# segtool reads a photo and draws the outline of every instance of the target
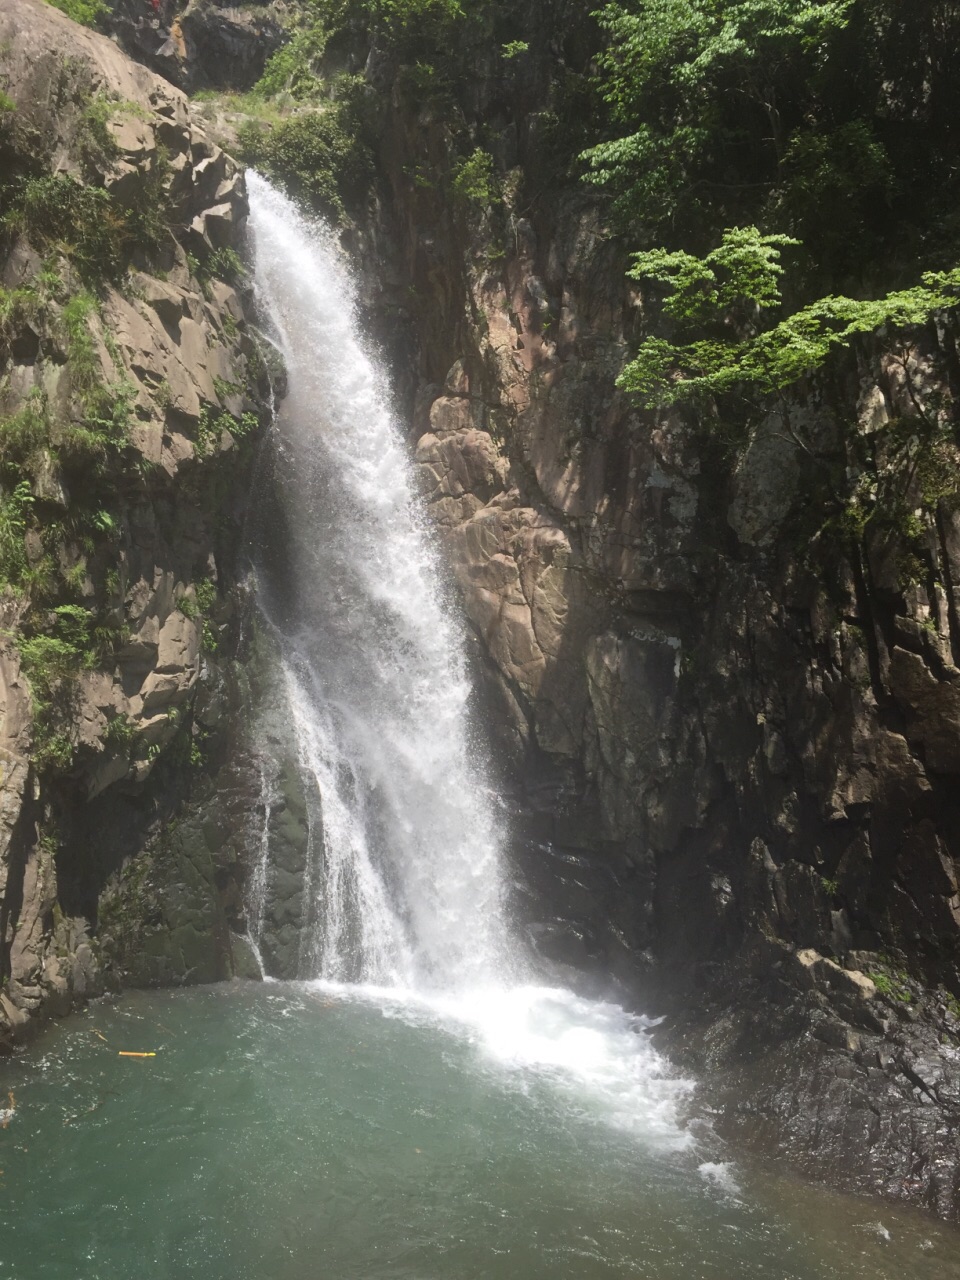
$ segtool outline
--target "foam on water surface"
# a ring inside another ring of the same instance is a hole
[[[478,987],[444,995],[394,987],[339,984],[321,980],[309,985],[332,998],[359,1000],[377,1005],[386,1016],[432,1027],[472,1043],[479,1057],[520,1090],[546,1085],[581,1118],[609,1124],[660,1150],[681,1151],[692,1145],[691,1135],[679,1123],[683,1108],[692,1091],[692,1082],[678,1076],[650,1044],[641,1021],[614,1003],[584,999],[563,988],[530,985]]]

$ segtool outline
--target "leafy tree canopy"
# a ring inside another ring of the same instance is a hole
[[[602,91],[615,125],[628,126],[630,131],[587,150],[588,180],[614,189],[621,214],[657,225],[673,215],[680,200],[690,198],[690,183],[723,177],[724,150],[736,153],[753,125],[766,125],[774,153],[783,149],[783,126],[779,99],[788,83],[809,79],[823,56],[828,35],[846,25],[854,0],[811,3],[807,0],[630,0],[608,4],[596,15],[610,42],[601,59]]]
[[[662,311],[676,322],[677,338],[647,337],[619,379],[619,386],[637,393],[646,404],[670,405],[698,400],[751,386],[762,395],[779,392],[823,366],[835,348],[848,346],[858,336],[888,325],[899,328],[924,324],[936,310],[957,305],[960,295],[960,269],[924,273],[919,284],[864,301],[837,294],[820,298],[769,327],[761,328],[764,313],[780,306],[781,247],[798,243],[787,236],[762,235],[755,226],[725,231],[721,244],[701,259],[687,253],[656,250],[635,254],[632,277],[665,285],[667,292]]]
[[[687,324],[712,320],[719,312],[728,313],[745,305],[761,310],[780,303],[779,278],[784,273],[780,261],[780,247],[799,243],[786,235],[762,235],[755,226],[726,230],[720,245],[701,259],[683,251],[670,251],[660,248],[635,254],[630,276],[638,280],[649,279],[668,286],[670,291],[662,307],[666,314]]]

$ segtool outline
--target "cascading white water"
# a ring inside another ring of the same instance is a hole
[[[248,888],[248,937],[262,977],[265,973],[261,949],[262,936],[266,905],[267,877],[269,865],[269,836],[271,815],[276,799],[274,781],[261,761],[260,807],[262,812],[259,828],[255,833],[257,854]]]
[[[297,598],[286,630],[285,679],[304,764],[317,778],[323,809],[322,891],[316,887],[315,972],[326,978],[407,984],[456,981],[501,969],[505,961],[497,837],[480,776],[469,754],[464,711],[469,692],[458,628],[443,604],[434,550],[416,518],[408,463],[374,365],[358,340],[349,281],[332,244],[300,220],[284,197],[251,176],[257,283],[288,363],[289,392],[280,409],[279,428],[289,464],[283,470]]]
[[[500,842],[478,752],[472,749],[467,720],[468,686],[460,627],[445,598],[436,554],[413,491],[410,467],[379,373],[358,335],[353,289],[332,235],[301,217],[290,201],[256,174],[248,175],[257,291],[285,357],[290,385],[276,419],[284,485],[286,581],[282,606],[260,571],[260,602],[281,637],[287,700],[304,768],[317,782],[322,812],[308,871],[312,909],[306,975],[328,983],[351,983],[353,994],[460,1025],[500,1061],[584,1084],[609,1119],[674,1144],[685,1141],[674,1111],[688,1086],[670,1076],[633,1019],[616,1005],[585,1001],[566,991],[531,984],[532,972],[506,925]]]

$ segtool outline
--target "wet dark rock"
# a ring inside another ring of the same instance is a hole
[[[394,360],[398,392],[409,407],[423,491],[461,591],[514,822],[518,913],[545,959],[613,980],[646,1012],[666,1015],[661,1043],[703,1079],[704,1096],[725,1110],[724,1131],[826,1180],[920,1203],[957,1218],[956,1027],[941,1011],[960,997],[960,717],[957,713],[960,555],[955,494],[924,511],[921,568],[904,575],[908,533],[893,528],[855,548],[830,536],[818,465],[768,420],[733,448],[692,415],[641,410],[614,386],[637,331],[641,300],[625,278],[627,248],[609,234],[601,207],[552,171],[534,129],[515,131],[508,159],[528,180],[523,200],[452,212],[441,180],[454,141],[438,112],[407,109],[398,95],[383,125],[377,215],[351,234],[368,263],[367,305]],[[835,384],[796,404],[815,451],[852,474],[858,434],[913,412],[888,333],[835,373]],[[489,137],[527,114],[567,53],[530,54],[528,81],[509,90],[479,75],[461,90],[459,109]],[[950,320],[912,335],[911,375],[935,401],[955,394],[957,332]],[[378,92],[389,97],[391,68],[380,60]],[[410,184],[411,170],[438,181]]]
[[[263,975],[255,952],[249,938],[231,932],[230,939],[231,961],[231,970],[234,977],[240,979],[256,981],[262,980]]]
[[[261,949],[267,974],[281,978],[301,977],[301,957],[309,919],[308,903],[305,897],[311,836],[308,796],[305,781],[294,759],[288,758],[281,762],[268,829],[270,860],[267,877]]]

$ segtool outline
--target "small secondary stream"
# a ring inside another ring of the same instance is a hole
[[[448,606],[432,540],[422,523],[400,434],[391,417],[381,375],[361,341],[349,279],[330,236],[302,219],[286,199],[253,174],[250,184],[257,287],[287,361],[290,385],[275,426],[282,529],[259,546],[259,596],[282,656],[283,720],[315,797],[300,935],[300,981],[130,995],[94,1006],[48,1032],[29,1053],[0,1067],[0,1280],[183,1280],[373,1280],[591,1280],[595,1277],[647,1277],[651,1280],[960,1280],[955,1234],[876,1206],[752,1180],[697,1143],[683,1121],[691,1089],[652,1048],[640,1017],[552,985],[512,937],[497,821],[467,715],[470,692],[456,610]],[[255,941],[272,875],[267,841],[255,881]]]

